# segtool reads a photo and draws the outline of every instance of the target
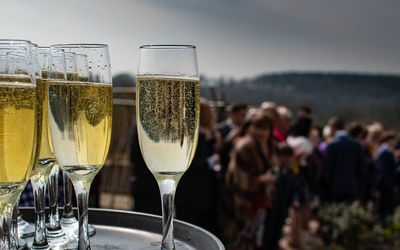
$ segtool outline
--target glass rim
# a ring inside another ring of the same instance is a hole
[[[98,44],[92,43],[94,44],[88,43],[81,43],[83,44],[77,43],[70,43],[66,44],[54,44],[49,47],[69,48],[106,48],[109,46],[106,44]]]
[[[138,48],[143,49],[188,49],[188,48],[192,49],[196,49],[196,47],[195,45],[179,44],[145,44],[147,45],[142,45]]]
[[[26,44],[31,44],[33,43],[29,40],[19,39],[0,39],[0,43],[3,44],[23,44],[28,43]]]
[[[32,42],[28,40],[18,39],[0,39],[0,45],[3,46],[10,46],[17,45],[21,46],[32,45]]]

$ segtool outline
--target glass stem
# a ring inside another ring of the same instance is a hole
[[[19,249],[19,245],[18,228],[18,218],[19,202],[19,198],[14,205],[14,206],[11,219],[11,231],[10,229],[11,236],[10,234],[11,245],[12,249]]]
[[[10,222],[12,214],[12,207],[8,204],[0,204],[1,222],[1,226],[0,230],[1,240],[0,249],[5,250],[11,249],[10,246]]]
[[[32,245],[32,249],[38,248],[43,249],[48,247],[48,243],[46,235],[46,226],[45,207],[46,181],[45,177],[42,174],[38,177],[32,177],[31,182],[34,195],[35,213],[35,231],[34,240]]]
[[[174,200],[177,183],[174,179],[164,179],[159,181],[159,185],[161,197],[162,207],[162,218],[163,216],[162,225],[162,245],[161,249],[170,250],[175,249],[174,238],[173,220],[174,216]]]
[[[86,182],[88,181],[76,181],[75,183],[74,181],[74,186],[76,194],[78,206],[79,224],[79,236],[78,249],[81,250],[91,250],[89,238],[88,223],[88,200],[91,182],[92,181]]]
[[[63,174],[63,180],[64,190],[63,188],[64,196],[64,203],[63,218],[69,219],[74,217],[74,214],[72,204],[72,197],[73,189],[72,191],[73,186],[71,181],[65,172]]]
[[[55,163],[54,166],[49,176],[49,182],[48,186],[49,190],[49,205],[50,209],[49,222],[48,229],[52,231],[56,231],[61,230],[61,226],[58,211],[58,184],[59,170],[59,166]]]

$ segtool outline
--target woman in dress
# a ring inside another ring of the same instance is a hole
[[[222,236],[226,244],[227,249],[255,249],[261,245],[263,234],[263,226],[267,207],[271,200],[266,193],[267,185],[273,185],[277,179],[271,172],[271,166],[274,159],[273,140],[272,142],[273,121],[265,115],[260,113],[251,118],[249,126],[246,131],[245,135],[236,141],[235,146],[227,174],[223,211],[221,217],[224,235]]]

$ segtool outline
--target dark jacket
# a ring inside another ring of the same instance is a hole
[[[345,199],[350,201],[358,198],[360,181],[363,163],[361,145],[356,140],[349,136],[345,135],[339,135],[328,145],[324,161],[324,165],[327,177],[328,186],[328,190],[333,199],[336,197],[347,197]]]
[[[272,250],[279,249],[278,246],[279,240],[281,239],[283,226],[288,215],[288,210],[293,201],[294,197],[295,189],[295,177],[291,170],[286,170],[282,169],[278,176],[278,180],[276,186],[276,190],[275,197],[272,203],[272,207],[268,209],[267,216],[265,223],[264,240],[262,249]]]
[[[386,226],[387,221],[386,220],[387,216],[393,215],[395,207],[397,202],[396,187],[396,172],[397,166],[394,155],[390,150],[386,144],[383,144],[379,150],[378,158],[376,164],[377,177],[376,182],[379,193],[378,212],[383,226]]]
[[[393,154],[388,148],[383,146],[381,147],[381,151],[379,154],[376,165],[377,177],[377,188],[381,190],[394,190],[396,186],[396,172],[397,166],[394,155]]]
[[[223,139],[225,139],[229,133],[230,133],[232,129],[232,125],[226,122],[223,123],[217,126],[217,129],[218,131],[221,135]]]

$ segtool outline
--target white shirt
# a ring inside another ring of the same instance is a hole
[[[288,136],[287,141],[288,145],[294,150],[294,153],[296,156],[301,155],[308,155],[312,153],[313,151],[313,146],[309,138],[302,136],[295,137],[293,136]]]

